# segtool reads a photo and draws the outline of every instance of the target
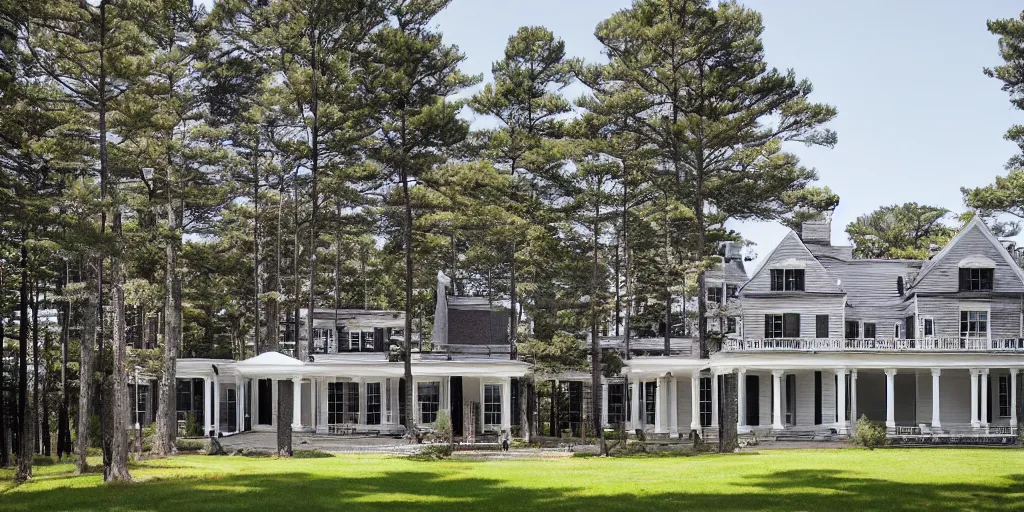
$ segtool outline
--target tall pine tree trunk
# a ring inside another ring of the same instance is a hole
[[[64,455],[71,455],[71,443],[69,409],[68,376],[68,348],[71,311],[71,305],[70,300],[65,300],[62,305],[60,322],[61,328],[61,337],[60,341],[61,347],[60,398],[60,402],[58,414],[58,441],[57,454],[59,460],[63,460]],[[70,277],[70,271],[66,263],[64,279],[59,295],[63,294]]]
[[[9,466],[9,459],[10,451],[8,447],[8,431],[7,420],[8,410],[6,398],[6,384],[4,364],[5,360],[6,352],[4,348],[5,331],[4,317],[0,314],[0,468],[5,468]],[[0,272],[0,289],[4,289],[5,284],[2,272]]]
[[[180,217],[173,205],[174,201],[168,178],[168,203],[166,208],[168,224],[171,233],[166,245],[165,291],[164,314],[164,348],[158,402],[164,406],[157,409],[156,432],[152,452],[158,456],[173,455],[176,451],[175,443],[177,431],[176,408],[169,405],[176,403],[176,365],[180,347],[182,331],[182,293],[178,262],[180,239]]]
[[[599,267],[600,205],[595,204],[594,221],[592,228],[593,242],[591,297],[591,380],[592,391],[591,413],[594,430],[599,442],[600,453],[604,456],[608,454],[607,444],[605,439],[602,418],[603,388],[601,384],[602,372],[602,357],[599,339],[599,325],[598,296],[601,292],[599,284]]]
[[[418,411],[413,410],[413,397],[414,389],[411,363],[412,309],[413,270],[412,247],[412,207],[410,201],[409,187],[407,170],[403,170],[401,175],[404,211],[403,220],[403,249],[405,268],[404,282],[405,300],[405,318],[403,348],[403,356],[405,384],[406,422],[407,434],[418,442],[419,437],[415,430],[415,421]]]
[[[41,442],[43,435],[40,428],[40,361],[39,330],[38,316],[39,308],[39,304],[38,281],[33,280],[31,296],[32,338],[32,353],[33,367],[32,390],[32,401],[31,412],[33,420],[32,430],[33,434],[33,445],[36,453],[42,453],[42,447]]]
[[[29,276],[27,263],[28,255],[27,249],[28,235],[27,231],[23,231],[22,235],[20,260],[19,264],[21,277],[19,293],[19,330],[18,407],[19,426],[17,468],[14,481],[24,482],[32,476],[33,449],[31,432],[34,428],[34,423],[30,417],[31,412],[28,406],[28,349],[29,337],[28,310],[29,294],[28,286]]]
[[[131,477],[127,467],[128,459],[128,426],[129,410],[127,380],[128,372],[126,365],[126,327],[124,286],[125,266],[123,256],[124,245],[121,222],[121,211],[115,211],[113,219],[113,232],[117,239],[117,249],[111,260],[111,298],[114,312],[114,323],[112,327],[112,342],[113,372],[111,407],[112,414],[109,423],[111,431],[111,462],[105,481],[130,481]]]
[[[254,355],[261,354],[261,330],[260,294],[261,290],[260,281],[260,241],[259,218],[259,194],[260,190],[259,159],[259,143],[258,138],[251,153],[251,164],[254,180],[253,200],[254,210],[253,241],[253,260],[254,270],[253,274],[254,288]]]
[[[723,375],[723,398],[721,410],[719,441],[719,450],[723,453],[732,453],[738,446],[738,434],[737,430],[738,426],[739,409],[738,404],[738,372],[734,372]]]
[[[88,471],[87,452],[90,445],[90,431],[89,426],[92,414],[93,397],[95,388],[95,353],[97,342],[97,308],[98,297],[96,293],[99,288],[98,270],[102,263],[102,256],[98,253],[91,253],[86,266],[86,292],[83,307],[84,313],[84,325],[80,343],[79,397],[78,404],[76,460],[77,472],[81,474]]]
[[[278,389],[277,412],[277,427],[276,431],[277,449],[277,453],[279,457],[291,457],[293,453],[292,444],[292,429],[291,425],[293,417],[293,408],[294,400],[293,393],[300,392],[300,390],[296,390],[291,380],[282,379],[277,381]]]

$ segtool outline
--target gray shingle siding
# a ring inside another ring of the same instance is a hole
[[[916,293],[955,293],[959,291],[959,262],[969,256],[985,256],[995,263],[993,291],[998,292],[1024,293],[1024,285],[1018,277],[1014,268],[1009,265],[1005,258],[1005,249],[994,246],[989,238],[981,231],[983,227],[977,224],[971,224],[956,243],[945,252],[938,261],[932,260],[913,288]]]
[[[814,338],[816,330],[816,315],[825,314],[829,315],[829,338],[841,338],[843,334],[843,298],[839,296],[804,295],[787,297],[785,299],[745,297],[742,302],[744,338],[764,338],[764,314],[774,314],[795,313],[800,314],[800,337]]]
[[[771,292],[771,284],[770,269],[779,268],[783,263],[793,260],[804,264],[805,276],[805,293],[841,293],[834,277],[830,276],[822,265],[803,245],[795,234],[791,232],[772,253],[766,261],[759,267],[758,271],[743,288],[743,293]]]

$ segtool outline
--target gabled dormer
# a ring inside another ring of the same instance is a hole
[[[982,295],[994,293],[1024,293],[1024,273],[1002,245],[995,237],[981,219],[976,216],[937,254],[925,264],[913,284],[912,291],[921,294],[948,293],[960,293],[968,295]]]
[[[741,289],[741,294],[791,294],[814,293],[841,294],[843,291],[837,282],[811,253],[795,232],[791,231],[769,255],[760,264],[751,278]]]

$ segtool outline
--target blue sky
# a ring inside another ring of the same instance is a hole
[[[957,212],[963,209],[960,186],[982,186],[1004,172],[1003,165],[1016,149],[1001,137],[1011,124],[1024,121],[1020,112],[1013,110],[999,82],[984,75],[981,68],[998,64],[997,39],[986,31],[985,20],[1017,16],[1024,7],[1018,2],[986,0],[956,1],[901,0],[897,1],[749,0],[742,3],[763,13],[765,28],[763,37],[768,64],[780,68],[792,68],[815,85],[814,100],[835,105],[840,114],[830,126],[838,132],[840,142],[834,149],[791,147],[806,165],[817,169],[821,180],[842,198],[833,220],[833,243],[847,243],[845,226],[859,215],[883,205],[913,201],[941,206]],[[601,49],[592,34],[597,22],[631,3],[627,0],[456,0],[436,19],[447,41],[458,45],[467,56],[464,70],[489,76],[491,62],[501,57],[507,37],[522,25],[545,25],[566,42],[568,54],[591,60],[602,60]],[[735,225],[745,237],[756,243],[755,252],[763,257],[785,236],[787,229],[775,223],[750,222]]]
[[[982,68],[998,64],[997,39],[986,31],[985,20],[1018,16],[1024,5],[1010,0],[861,0],[857,1],[803,0],[746,0],[743,4],[762,12],[766,29],[763,36],[768,64],[780,68],[792,68],[815,85],[814,100],[835,105],[840,113],[831,126],[840,135],[835,149],[791,147],[807,166],[818,169],[820,180],[842,198],[833,220],[833,243],[847,243],[845,226],[859,215],[884,205],[911,201],[941,206],[959,213],[963,208],[960,186],[982,186],[993,181],[1016,148],[1001,137],[1011,124],[1024,121],[1023,113],[1013,110],[999,82],[983,75]],[[567,54],[593,61],[604,59],[592,33],[597,23],[615,11],[630,6],[630,0],[456,0],[435,20],[447,42],[458,45],[466,55],[465,72],[483,73],[488,81],[491,62],[501,58],[507,38],[523,25],[545,25],[566,42]],[[765,256],[788,231],[777,223],[744,223],[733,226],[756,245],[756,254]],[[475,126],[487,125],[486,119],[474,119]],[[581,89],[572,88],[569,95],[576,96]]]

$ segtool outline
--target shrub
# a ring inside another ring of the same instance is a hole
[[[862,415],[856,422],[854,435],[852,439],[855,444],[871,449],[882,446],[886,443],[886,432],[884,427],[879,423],[870,421],[866,416]]]
[[[201,439],[190,439],[180,438],[176,440],[176,446],[179,452],[195,452],[203,450],[205,447],[205,442]]]
[[[417,458],[428,460],[442,460],[450,457],[453,452],[453,448],[451,444],[447,443],[438,443],[434,444],[425,445],[418,455],[420,455]]]
[[[188,412],[186,419],[185,432],[186,437],[201,437],[204,435],[203,428],[197,420],[193,412]]]
[[[434,427],[435,439],[437,442],[449,444],[452,442],[453,436],[453,427],[448,412],[444,410],[438,412]]]

